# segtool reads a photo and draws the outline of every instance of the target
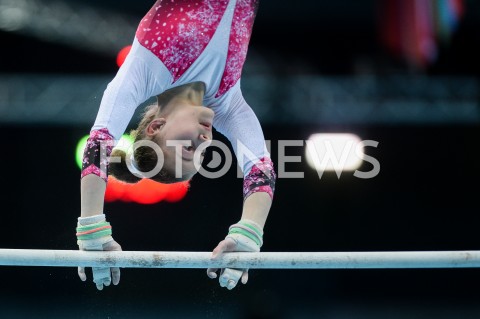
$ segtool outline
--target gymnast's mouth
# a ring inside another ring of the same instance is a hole
[[[212,130],[212,124],[210,122],[204,121],[199,124],[201,125],[206,129],[210,131]]]

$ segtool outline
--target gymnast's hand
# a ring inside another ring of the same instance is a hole
[[[116,267],[108,268],[92,267],[93,280],[98,290],[102,290],[104,286],[109,286],[112,282],[114,285],[118,285],[120,280],[120,268]],[[113,240],[102,245],[103,251],[122,251],[121,246],[114,240]],[[84,267],[78,267],[78,275],[82,281],[86,281],[87,277]],[[84,250],[92,250],[90,249],[81,249]]]
[[[259,252],[262,244],[262,232],[255,227],[255,230],[252,230],[252,224],[245,220],[241,220],[240,222],[231,226],[229,233],[224,240],[222,240],[212,252],[212,259],[215,260],[220,258],[223,253],[228,252]],[[230,290],[235,287],[240,279],[243,284],[246,284],[248,280],[248,269],[240,269],[226,268],[220,270],[219,283],[221,287],[225,287]],[[217,278],[217,268],[207,268],[207,276],[212,279]]]
[[[79,217],[79,223],[77,229],[77,243],[80,250],[91,251],[122,251],[121,247],[111,236],[112,233],[110,223],[106,222],[103,214],[91,217],[96,219],[94,223],[85,222],[88,218],[83,219]],[[117,267],[92,267],[93,280],[98,290],[102,290],[104,286],[108,286],[113,282],[114,285],[118,285],[120,278],[120,269]],[[87,277],[84,267],[78,267],[78,275],[82,281],[86,281]]]

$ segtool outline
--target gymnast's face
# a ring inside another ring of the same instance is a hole
[[[163,151],[164,159],[164,167],[174,175],[177,161],[181,161],[181,167],[182,177],[184,180],[189,179],[198,172],[195,166],[200,167],[203,157],[204,149],[211,143],[212,137],[212,126],[214,114],[213,110],[203,106],[198,106],[187,105],[177,107],[174,112],[170,113],[168,117],[155,119],[147,128],[147,134],[151,135],[153,141],[157,143]],[[190,145],[175,146],[170,143],[177,144],[184,143],[185,141]],[[196,152],[201,156],[194,156]]]

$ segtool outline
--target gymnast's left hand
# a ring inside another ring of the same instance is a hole
[[[212,253],[211,259],[215,260],[220,258],[223,253],[228,252],[257,252],[261,249],[254,241],[247,237],[240,234],[229,234],[226,238],[219,243]],[[246,284],[248,280],[248,269],[240,269],[226,268],[220,270],[219,283],[221,287],[225,287],[229,290],[234,289],[240,280],[243,284]],[[212,279],[217,278],[217,271],[220,269],[214,268],[207,268],[207,276]]]
[[[120,268],[116,267],[92,267],[92,272],[93,280],[98,290],[103,290],[103,286],[109,286],[111,282],[115,285],[118,285],[120,280]],[[86,241],[79,241],[80,250],[92,250],[115,251],[122,251],[121,247],[112,237],[108,242],[101,244],[100,242],[96,248],[92,244],[86,245],[82,245],[82,242],[85,243]],[[78,267],[78,272],[79,278],[83,281],[87,281],[87,276],[85,271],[85,267]]]

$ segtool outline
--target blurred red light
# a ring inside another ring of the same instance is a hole
[[[147,179],[143,179],[135,184],[130,184],[122,182],[110,176],[108,182],[105,194],[105,201],[108,202],[119,200],[126,202],[134,202],[142,204],[152,204],[157,203],[163,200],[170,202],[177,202],[184,198],[189,188],[189,182],[182,182],[171,184],[163,184]]]
[[[165,197],[167,193],[168,189],[168,185],[161,184],[148,179],[141,179],[138,183],[130,185],[127,194],[126,192],[122,198],[123,199],[127,198],[135,202],[143,204],[151,204],[156,203],[162,201]]]
[[[127,184],[120,181],[116,179],[112,176],[109,176],[107,185],[105,193],[105,201],[107,202],[111,202],[120,199],[126,190],[127,186]]]
[[[165,198],[166,201],[171,202],[177,202],[184,198],[185,197],[189,187],[190,183],[188,181],[184,182],[181,182],[169,185],[169,192],[168,192],[166,197]]]
[[[116,62],[119,68],[124,62],[131,49],[131,47],[133,46],[129,45],[120,50],[117,56]]]

